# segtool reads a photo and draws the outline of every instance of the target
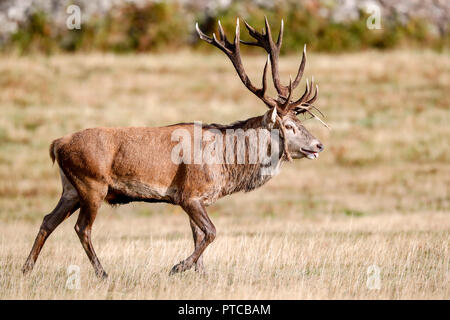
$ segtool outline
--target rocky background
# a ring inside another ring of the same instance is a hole
[[[411,33],[417,42],[430,45],[430,38],[438,39],[439,47],[446,46],[448,41],[450,14],[450,0],[318,0],[276,1],[261,0],[243,1],[221,0],[181,0],[175,1],[137,0],[0,0],[0,46],[5,47],[18,47],[24,52],[31,48],[39,50],[51,46],[65,50],[88,49],[119,50],[134,50],[149,51],[158,48],[158,42],[169,42],[167,35],[152,44],[118,45],[110,45],[114,40],[98,40],[97,34],[102,33],[114,34],[121,41],[136,29],[147,38],[136,41],[152,43],[151,37],[155,37],[156,30],[167,27],[166,35],[171,30],[178,31],[182,38],[181,45],[192,44],[194,20],[199,20],[208,31],[213,31],[215,20],[225,15],[233,18],[237,15],[247,18],[252,15],[259,16],[273,12],[277,15],[290,15],[294,12],[292,19],[302,20],[304,25],[311,24],[309,20],[319,21],[323,25],[325,20],[329,24],[345,29],[366,18],[366,7],[375,5],[380,8],[383,28],[387,22],[390,28],[397,30],[402,29],[402,35]],[[67,7],[73,3],[81,8],[82,25],[90,34],[87,41],[86,36],[67,37],[66,20],[68,16]],[[336,49],[318,46],[317,49],[327,51],[338,51],[342,49],[352,49],[352,45],[343,43]],[[403,42],[395,40],[393,44],[366,43],[367,47],[394,47]],[[111,26],[115,22],[129,26],[126,30]],[[306,28],[307,32],[314,33],[319,38],[323,32]],[[153,21],[153,25],[142,21],[136,26],[135,20]],[[40,39],[40,45],[33,45],[36,41],[36,37]],[[49,46],[50,41],[57,43]],[[298,18],[301,12],[305,13]]]

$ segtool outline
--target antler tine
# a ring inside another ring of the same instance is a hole
[[[209,43],[212,43],[212,38],[204,34],[200,29],[198,25],[198,22],[196,22],[196,26],[195,24],[196,30],[201,40],[203,40]]]
[[[315,80],[313,75],[311,78],[310,92],[306,98],[305,99],[305,100],[309,99],[310,96],[314,87],[315,87]]]
[[[310,93],[310,89],[308,79],[306,79],[306,87],[304,92],[302,96],[297,100],[290,105],[291,108],[294,108],[298,106],[304,102],[309,97]]]
[[[311,79],[310,91],[308,92],[307,96],[304,97],[304,100],[301,101],[301,103],[305,103],[306,101],[306,104],[308,100],[309,100],[314,87],[315,87],[314,78],[314,76],[312,76]],[[316,97],[317,91],[316,91],[314,96]],[[315,101],[315,98],[314,99]]]
[[[281,48],[283,35],[284,31],[284,22],[282,18],[281,22],[279,34],[278,33],[277,46],[279,48]]]
[[[308,91],[307,95],[302,98],[304,99],[299,99],[300,104],[305,102],[310,98],[314,85],[314,76],[312,76],[311,79],[311,83],[309,88]]]
[[[290,101],[293,89],[292,80],[291,76],[289,77],[290,79],[288,89],[288,95],[285,102],[283,104],[281,109],[285,112],[287,112],[289,109]]]
[[[228,41],[223,29],[221,23],[219,19],[218,21],[219,31],[220,39],[223,41]]]
[[[264,34],[269,42],[269,44],[273,44],[273,42],[270,26],[268,22],[267,16],[264,16],[265,22],[265,34]]]
[[[198,23],[196,23],[196,30],[200,38],[208,43],[213,45],[215,46],[224,52],[228,55],[232,54],[231,50],[226,46],[230,47],[230,43],[229,42],[226,38],[221,40],[223,41],[222,42],[218,41],[214,33],[212,38],[203,33],[200,29],[198,25]]]
[[[256,88],[251,82],[244,69],[240,55],[240,34],[239,17],[236,22],[236,29],[234,43],[229,42],[219,21],[219,30],[220,40],[217,39],[213,32],[212,38],[204,34],[200,29],[197,22],[196,25],[196,30],[200,38],[201,39],[218,48],[228,56],[232,63],[240,79],[249,90],[257,96],[269,107],[277,107],[277,102],[272,98],[264,96],[267,88],[266,73],[268,65],[268,60],[265,64],[263,78],[263,87],[260,89]]]
[[[319,86],[317,84],[315,87],[315,91],[314,95],[311,99],[306,102],[308,104],[312,104],[317,98],[319,90]]]
[[[284,27],[280,31],[277,43],[277,45],[274,44],[270,27],[267,17],[265,16],[265,35],[266,44],[265,48],[268,49],[268,54],[269,52],[271,58],[272,76],[275,87],[279,95],[285,97],[288,92],[288,87],[281,84],[279,73],[279,67],[278,63],[280,50],[280,46],[278,46],[278,42],[281,46],[282,41],[282,35]]]
[[[267,88],[267,70],[269,62],[269,55],[268,55],[264,68],[263,72],[262,83],[262,94],[265,95]]]
[[[240,42],[247,45],[258,46],[263,47],[269,54],[269,52],[265,46],[265,44],[263,38],[264,38],[263,34],[258,32],[246,22],[247,21],[243,19],[245,25],[250,35],[251,36],[258,41],[254,42],[245,41],[241,40]]]
[[[298,85],[300,83],[301,79],[302,78],[306,63],[306,45],[305,43],[302,55],[302,59],[299,67],[298,72],[293,84],[293,88],[295,89]]]
[[[308,109],[311,107],[315,109],[323,116],[322,112],[312,105],[312,104],[317,98],[319,90],[319,87],[316,83],[314,95],[311,99],[307,100],[309,97],[311,92],[309,90],[308,85],[308,81],[307,83],[307,88],[305,92],[300,99],[299,99],[290,105],[290,108],[296,112],[296,114],[300,114],[306,112],[306,109]],[[304,106],[308,107],[309,108],[304,108]],[[297,106],[301,106],[300,108]]]
[[[240,29],[239,18],[237,18],[236,23],[235,37],[234,41],[235,49],[236,56],[240,58],[239,54],[238,56],[240,49],[239,45],[240,41]]]

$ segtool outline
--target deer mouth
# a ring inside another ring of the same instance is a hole
[[[318,158],[318,152],[317,152],[310,150],[302,148],[301,147],[301,151],[307,158],[312,160]]]

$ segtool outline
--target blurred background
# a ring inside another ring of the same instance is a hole
[[[259,22],[265,14],[272,24],[278,25],[280,20],[284,18],[287,31],[284,40],[283,52],[293,52],[307,43],[312,50],[331,52],[353,51],[370,48],[387,49],[409,46],[418,47],[426,47],[441,50],[449,44],[448,22],[450,18],[450,3],[445,0],[363,0],[321,0],[271,1],[261,0],[245,1],[219,0],[208,1],[204,0],[156,1],[140,0],[127,1],[119,0],[1,0],[0,5],[0,37],[2,48],[21,52],[38,52],[51,53],[57,51],[65,52],[98,50],[116,52],[141,52],[174,50],[187,47],[196,48],[200,45],[194,29],[195,22],[198,21],[202,29],[210,33],[216,26],[216,21],[220,18],[224,27],[233,27],[237,16],[243,17],[251,24]],[[82,28],[74,31],[67,28],[67,22],[70,4],[80,7]],[[379,14],[382,18],[382,28],[373,32],[367,32],[367,20],[371,14]]]
[[[283,18],[285,27],[280,70],[283,81],[296,74],[304,43],[308,49],[306,70],[296,96],[303,92],[306,78],[314,77],[321,89],[317,103],[331,131],[313,119],[303,121],[306,127],[326,145],[317,161],[302,160],[284,165],[280,174],[259,190],[224,198],[208,209],[219,235],[205,253],[205,263],[213,277],[201,279],[191,271],[179,278],[166,278],[170,267],[193,249],[187,216],[180,208],[167,205],[136,203],[120,207],[103,206],[94,225],[93,242],[99,257],[115,283],[116,298],[294,298],[448,298],[450,219],[450,69],[449,40],[450,2],[445,0],[385,0],[381,1],[331,0],[274,1],[186,0],[175,1],[63,0],[1,0],[0,13],[0,298],[103,298],[110,295],[108,286],[98,284],[73,229],[76,213],[50,237],[31,277],[23,280],[20,270],[44,215],[53,210],[61,191],[57,167],[51,165],[47,149],[53,139],[75,131],[98,126],[158,126],[191,121],[226,123],[262,114],[267,109],[243,86],[225,55],[217,49],[200,42],[195,32],[195,21],[206,34],[216,31],[218,18],[232,39],[237,16],[243,18],[260,31],[266,14],[275,35]],[[259,84],[266,56],[261,48],[242,46],[244,67],[254,83]],[[72,291],[65,289],[66,269],[69,264],[79,265],[83,273],[82,290]],[[381,289],[372,291],[367,285],[367,268],[374,263],[381,271]],[[247,32],[241,22],[241,38],[248,39]]]

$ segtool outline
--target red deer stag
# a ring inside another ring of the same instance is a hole
[[[262,173],[263,163],[249,163],[249,157],[244,156],[244,162],[208,163],[173,160],[173,151],[179,144],[173,134],[181,130],[195,136],[195,123],[182,123],[164,127],[90,128],[54,140],[50,147],[50,158],[59,165],[63,191],[60,200],[51,213],[45,216],[30,253],[22,269],[24,275],[32,269],[46,240],[59,224],[80,208],[75,230],[97,276],[103,278],[107,276],[94,250],[91,240],[91,229],[102,201],[112,204],[124,204],[134,201],[163,202],[181,206],[189,217],[195,248],[192,254],[172,268],[170,274],[186,271],[194,266],[196,271],[203,271],[202,254],[208,245],[215,239],[216,230],[205,209],[219,198],[240,191],[250,191],[266,183],[272,176]],[[281,83],[278,62],[283,33],[283,22],[276,42],[274,42],[267,19],[265,19],[265,30],[261,34],[245,22],[246,27],[254,42],[241,41],[238,18],[234,43],[228,40],[219,21],[219,38],[214,34],[210,37],[201,32],[197,24],[196,29],[200,38],[218,48],[228,56],[243,84],[269,108],[265,114],[228,125],[200,125],[200,133],[204,134],[210,131],[226,134],[231,130],[240,130],[245,133],[253,129],[279,130],[279,149],[275,142],[270,142],[265,151],[278,149],[275,159],[277,169],[282,161],[303,158],[315,159],[325,147],[307,131],[296,115],[304,113],[315,115],[311,112],[318,93],[318,87],[306,82],[306,90],[298,100],[292,99],[292,93],[301,80],[306,61],[305,50],[295,79],[286,86]],[[245,72],[240,55],[240,43],[262,47],[269,54],[264,68],[261,88],[255,87]],[[274,85],[278,94],[275,98],[266,96],[267,83],[266,76],[269,60]],[[253,149],[249,136],[244,134],[244,148]],[[227,152],[239,143],[233,139],[232,146],[227,145]],[[190,151],[183,151],[183,157],[189,156]]]

